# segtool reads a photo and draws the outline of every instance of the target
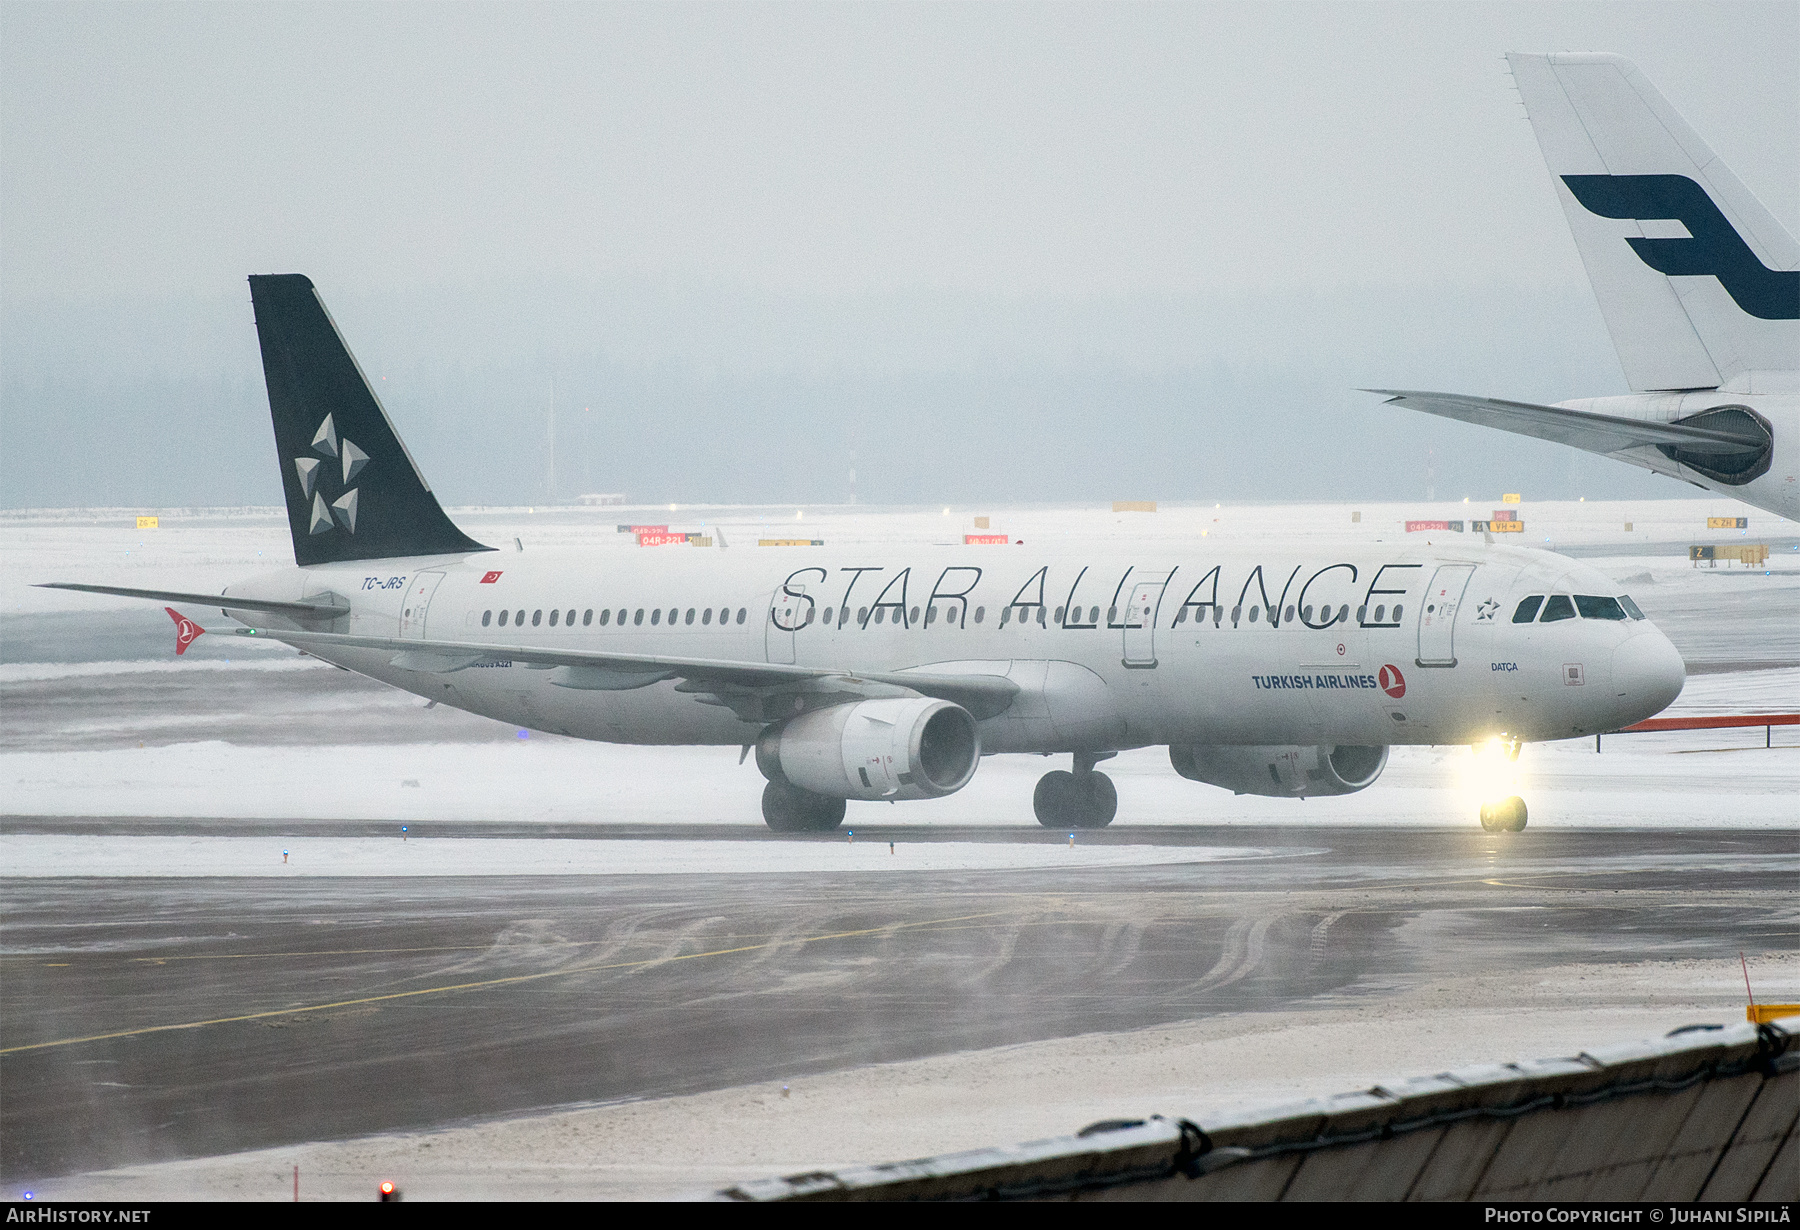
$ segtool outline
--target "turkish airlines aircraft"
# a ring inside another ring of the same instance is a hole
[[[1578,399],[1545,406],[1456,394],[1383,389],[1393,404],[1567,444],[1692,483],[1793,520],[1800,515],[1800,246],[1628,60],[1616,55],[1591,53],[1511,54],[1507,57],[1631,389],[1631,395]]]
[[[221,596],[76,584],[55,587],[218,606],[250,636],[270,638],[425,698],[533,729],[610,742],[754,747],[768,825],[778,830],[832,830],[844,820],[847,800],[896,801],[945,797],[968,783],[985,753],[1070,754],[1073,768],[1044,775],[1033,802],[1045,826],[1100,827],[1114,818],[1117,792],[1095,765],[1120,750],[1165,743],[1181,776],[1244,793],[1296,798],[1357,792],[1377,780],[1393,744],[1517,744],[1614,730],[1659,712],[1682,691],[1685,666],[1671,643],[1600,572],[1545,551],[1433,542],[1301,550],[1277,542],[1225,549],[1119,545],[1075,553],[989,547],[680,549],[498,554],[465,536],[443,512],[305,276],[253,276],[250,280],[297,566],[229,586]],[[1516,795],[1483,806],[1484,827],[1522,829],[1527,809]],[[182,648],[203,630],[174,612]]]

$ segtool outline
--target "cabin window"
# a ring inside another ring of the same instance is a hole
[[[533,612],[532,617],[532,626],[536,627],[541,625],[543,614],[541,609]]]
[[[714,613],[712,608],[705,608],[702,612],[701,618],[702,626],[710,626]]]
[[[1549,597],[1545,603],[1539,622],[1555,622],[1575,618],[1576,611],[1570,596],[1557,594]]]
[[[856,621],[860,627],[867,627],[869,619],[869,611],[867,607],[859,607],[857,612]]]
[[[999,625],[1002,629],[1009,623],[1012,613],[1012,607],[1003,608],[999,621]]]
[[[499,626],[503,627],[507,626],[510,612],[502,609],[499,613]]]
[[[662,613],[661,608],[651,611],[651,623],[653,627],[660,624]]]
[[[1615,598],[1609,596],[1577,595],[1573,598],[1581,618],[1620,621],[1625,620],[1627,616],[1623,608]]]
[[[1231,618],[1235,627],[1238,623],[1241,616],[1242,606],[1232,607]]]
[[[746,620],[747,609],[740,607],[737,612],[736,619],[737,624],[742,625]]]
[[[834,615],[834,608],[824,608],[822,619],[822,623],[826,625],[830,625]]]
[[[626,621],[628,613],[626,609],[620,609],[617,616],[617,621],[622,627]],[[640,622],[641,620],[641,611],[640,613]]]
[[[802,626],[809,626],[814,622],[817,612],[816,608],[809,607],[804,618]]]
[[[611,617],[611,613],[610,609],[600,610],[599,617],[599,621],[602,628],[609,625]]]
[[[696,609],[690,608],[685,612],[684,623],[691,626],[694,622],[696,617]]]
[[[1062,607],[1058,607],[1055,611],[1055,618],[1060,626],[1064,621],[1066,612],[1066,608]]]
[[[909,622],[915,624],[919,622],[920,618],[920,608],[914,605],[909,612]]]
[[[1633,620],[1643,620],[1647,618],[1629,596],[1620,596],[1618,600]]]
[[[935,622],[938,616],[938,608],[934,606],[926,608],[924,621],[926,626],[928,626]]]
[[[582,625],[586,627],[591,625],[593,621],[595,612],[591,609],[587,609],[583,614],[582,621]]]
[[[644,620],[645,612],[644,608],[638,608],[633,615],[633,626],[641,626]]]
[[[877,625],[884,623],[885,609],[879,606],[875,609],[874,616],[874,621]]]
[[[557,609],[550,612],[550,626],[554,627],[558,626],[560,613]]]
[[[491,625],[493,614],[491,610],[484,611],[481,623],[484,628]]]
[[[515,624],[522,627],[525,623],[525,611],[522,608],[515,613],[514,620]]]
[[[985,607],[979,606],[975,609],[974,618],[974,622],[979,625],[983,622],[985,614]]]
[[[1117,607],[1109,607],[1107,613],[1107,620],[1109,624],[1113,624],[1117,622]]]
[[[1173,626],[1177,626],[1185,622],[1188,614],[1187,609],[1184,607],[1178,610],[1173,622]]]
[[[1312,618],[1313,608],[1309,606],[1301,607],[1301,618],[1305,621],[1310,622]],[[1292,619],[1292,608],[1289,608],[1289,618]],[[1321,614],[1327,614],[1330,612],[1326,611]]]
[[[1526,624],[1532,622],[1536,617],[1544,599],[1544,595],[1531,595],[1521,600],[1516,609],[1512,618],[1513,624]]]
[[[1366,622],[1366,617],[1367,609],[1366,604],[1359,606],[1356,613],[1357,621],[1360,623]]]
[[[1347,604],[1340,605],[1336,621],[1341,622],[1348,618],[1348,608]]]
[[[1392,617],[1393,623],[1398,623],[1402,621],[1404,607],[1401,605],[1396,605],[1393,611]]]
[[[1385,622],[1385,618],[1386,610],[1385,605],[1378,605],[1375,610],[1374,617],[1374,622],[1378,624]]]
[[[1253,623],[1258,622],[1262,608],[1253,606],[1250,610],[1249,615],[1249,620]]]
[[[1284,617],[1286,621],[1292,621],[1295,616],[1295,606],[1289,605],[1286,609]]]

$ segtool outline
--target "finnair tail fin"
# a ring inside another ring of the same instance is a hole
[[[296,560],[302,566],[343,561],[490,550],[467,537],[448,519],[395,430],[308,278],[288,275],[254,275],[249,278]]]
[[[1763,383],[1789,384],[1800,348],[1800,247],[1628,59],[1601,53],[1508,53],[1509,63],[1630,386],[1639,392],[1720,387],[1755,393]]]

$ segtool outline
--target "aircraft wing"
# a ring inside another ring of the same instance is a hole
[[[347,616],[350,608],[344,602],[299,601],[281,601],[231,597],[223,594],[204,594],[71,583],[40,583],[33,587],[48,588],[197,604],[229,610],[262,611],[308,618]]]
[[[1365,389],[1390,399],[1386,403],[1560,443],[1604,455],[1647,445],[1673,445],[1687,453],[1729,455],[1758,450],[1767,443],[1764,439],[1727,430],[1674,423],[1649,421],[1543,405],[1448,393],[1399,390]]]
[[[1018,684],[1002,676],[982,674],[935,674],[928,672],[870,672],[781,664],[328,633],[248,628],[234,630],[240,635],[276,640],[302,648],[359,648],[393,652],[391,664],[402,669],[442,675],[503,661],[557,673],[551,684],[578,690],[624,691],[678,679],[677,689],[730,708],[749,721],[773,721],[828,704],[913,693],[957,703],[979,720],[1004,712],[1019,692]]]

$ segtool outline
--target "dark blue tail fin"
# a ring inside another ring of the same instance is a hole
[[[254,274],[249,279],[296,560],[302,566],[352,560],[458,553],[491,550],[467,537],[450,521],[417,468],[307,276]]]

